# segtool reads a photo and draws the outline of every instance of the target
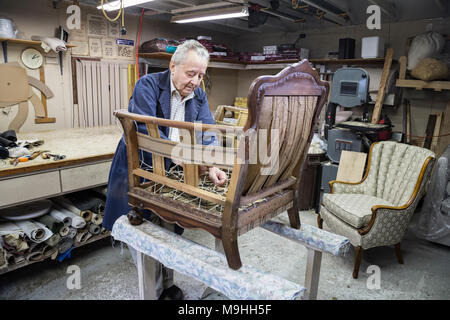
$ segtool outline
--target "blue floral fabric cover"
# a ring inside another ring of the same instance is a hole
[[[146,255],[150,256],[163,264],[167,267],[187,276],[197,279],[209,287],[222,293],[230,299],[241,300],[291,300],[301,298],[306,288],[300,285],[269,273],[258,270],[248,265],[244,265],[238,270],[233,270],[228,267],[227,260],[223,254],[184,238],[156,225],[146,221],[138,226],[131,226],[126,216],[122,216],[113,224],[112,235],[115,239],[123,242]]]

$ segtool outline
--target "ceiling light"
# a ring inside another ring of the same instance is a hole
[[[247,7],[240,6],[238,7],[229,8],[227,9],[213,10],[196,13],[181,15],[174,16],[170,19],[172,23],[186,23],[202,21],[206,21],[224,19],[241,17],[245,17],[249,15]]]
[[[120,8],[120,2],[121,1],[117,0],[107,3],[104,0],[103,5],[105,11],[112,11],[119,10]],[[123,0],[123,6],[124,8],[132,6],[135,6],[140,4],[150,2],[154,0]],[[98,9],[102,9],[102,7],[101,5],[96,8]]]

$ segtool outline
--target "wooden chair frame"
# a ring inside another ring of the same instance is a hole
[[[123,127],[127,148],[129,183],[129,204],[133,208],[128,217],[131,224],[140,224],[142,220],[142,209],[149,209],[168,223],[175,223],[184,228],[204,229],[222,241],[228,264],[232,269],[238,269],[242,266],[238,248],[238,236],[256,227],[287,210],[292,228],[301,228],[296,194],[302,165],[306,158],[309,146],[318,117],[327,98],[329,89],[328,83],[320,81],[317,72],[311,68],[307,59],[286,68],[276,75],[259,77],[251,85],[248,98],[249,104],[248,120],[244,128],[245,135],[240,139],[237,148],[214,147],[216,151],[221,152],[225,155],[221,161],[216,159],[209,163],[200,161],[188,162],[183,156],[174,159],[172,152],[178,143],[159,138],[158,126],[172,127],[187,130],[192,138],[198,131],[214,130],[218,132],[239,134],[243,128],[220,125],[202,125],[200,129],[198,124],[170,120],[134,114],[121,110],[115,112]],[[283,164],[289,167],[285,176],[267,186],[262,186],[255,192],[246,187],[254,177],[250,174],[261,167],[248,162],[248,158],[252,136],[259,130],[258,120],[262,116],[261,107],[262,99],[267,96],[315,96],[317,99],[310,116],[311,123],[306,123],[307,132],[300,133],[305,137],[300,147],[296,149],[299,154],[290,151],[294,163]],[[223,210],[221,215],[177,201],[149,191],[144,188],[149,184],[139,182],[142,178],[149,180],[223,206]],[[223,197],[199,188],[198,165],[210,165],[233,170],[227,192]],[[164,157],[183,162],[184,182],[175,181],[165,176]],[[139,165],[139,149],[152,153],[153,173],[142,169]],[[208,146],[196,145],[193,137],[191,141],[182,141],[183,147],[188,155],[204,150]],[[264,197],[265,202],[260,202],[244,212],[240,208]],[[148,135],[137,131],[135,121],[146,125]],[[238,160],[239,155],[245,155],[245,159]]]

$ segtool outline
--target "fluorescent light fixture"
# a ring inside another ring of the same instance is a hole
[[[120,8],[120,2],[121,1],[118,0],[107,3],[104,0],[103,6],[105,11],[112,11],[119,10]],[[153,1],[154,0],[123,0],[123,6],[124,8],[141,4]],[[102,9],[102,7],[101,5],[96,8],[98,9]]]
[[[188,14],[174,16],[170,19],[172,23],[187,23],[194,22],[215,20],[233,18],[249,16],[247,7],[243,6],[239,6],[237,7],[229,8],[227,9],[213,10],[196,13]]]

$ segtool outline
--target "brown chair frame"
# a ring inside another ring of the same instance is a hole
[[[172,180],[165,176],[164,157],[170,156],[170,152],[177,143],[159,138],[158,126],[169,126],[187,130],[194,136],[194,131],[199,131],[198,124],[170,120],[134,114],[120,110],[114,113],[122,123],[127,146],[129,181],[129,204],[133,209],[128,215],[129,221],[134,225],[142,223],[141,209],[149,209],[168,223],[175,223],[184,228],[201,229],[205,230],[221,240],[229,266],[233,269],[238,269],[242,266],[238,246],[238,236],[258,226],[277,215],[287,210],[291,227],[300,229],[300,223],[297,196],[300,175],[320,112],[328,96],[329,84],[322,81],[306,59],[284,69],[275,76],[260,76],[252,84],[249,90],[248,100],[249,112],[244,132],[257,132],[259,127],[258,122],[261,115],[261,103],[264,96],[313,96],[317,97],[310,123],[306,124],[308,131],[301,134],[306,138],[289,169],[292,174],[268,186],[263,186],[255,192],[247,192],[244,188],[250,178],[249,169],[259,169],[257,165],[248,163],[251,135],[243,135],[236,149],[215,147],[226,154],[233,153],[232,162],[225,160],[221,162],[209,164],[224,168],[233,169],[227,193],[221,196],[198,188],[198,166],[207,164],[199,162],[184,164],[184,183]],[[218,215],[145,190],[148,183],[140,183],[141,178],[153,181],[218,204],[223,205],[222,215]],[[139,149],[152,153],[153,172],[145,171],[139,167]],[[237,134],[242,128],[219,125],[202,125],[200,130],[214,130],[229,134],[230,130]],[[137,132],[134,121],[145,123],[148,130],[148,135]],[[262,198],[267,200],[243,212],[240,208]],[[205,147],[186,143],[185,147],[190,153]],[[244,161],[237,161],[237,153],[246,155]]]

